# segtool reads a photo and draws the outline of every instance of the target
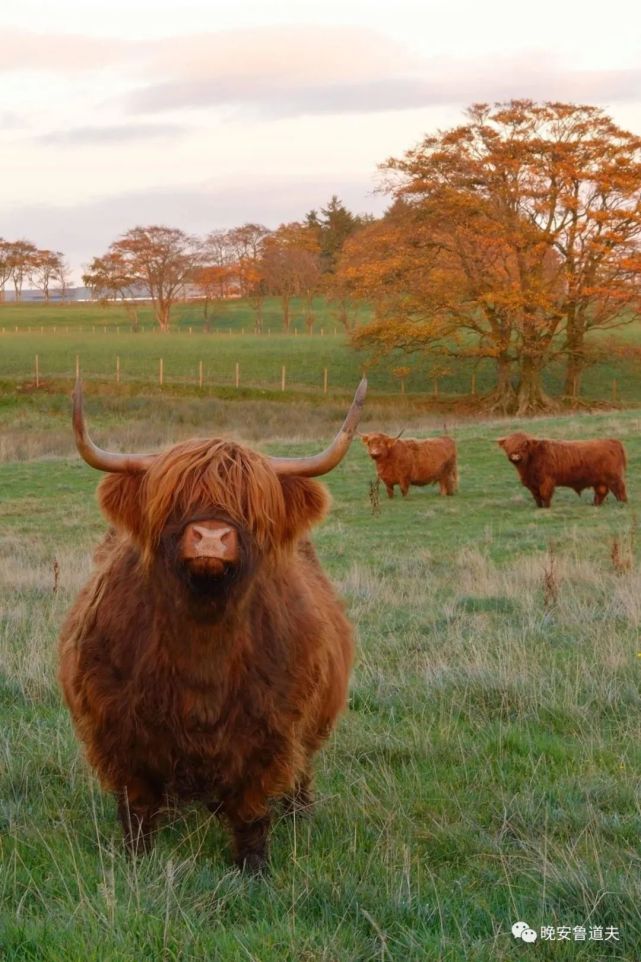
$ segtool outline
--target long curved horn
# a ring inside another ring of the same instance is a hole
[[[77,449],[84,460],[91,466],[99,470],[115,473],[132,472],[141,472],[147,469],[154,461],[155,455],[144,455],[113,453],[104,450],[96,446],[89,436],[87,430],[83,412],[83,396],[81,382],[77,378],[73,394],[73,427]]]
[[[403,428],[394,438],[394,440],[398,440],[401,437],[405,430],[405,428]]]
[[[367,389],[367,381],[364,376],[356,391],[353,401],[346,418],[341,428],[333,441],[325,450],[318,454],[306,457],[293,458],[282,458],[274,457],[267,459],[277,475],[294,475],[304,477],[316,477],[326,474],[338,465],[349,449],[361,415]]]

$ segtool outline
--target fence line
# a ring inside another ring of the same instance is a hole
[[[191,374],[178,373],[167,382],[164,357],[159,357],[156,377],[149,372],[131,374],[129,384],[147,384],[156,383],[162,388],[166,382],[170,385],[192,384],[202,389],[207,383],[212,387],[240,386],[240,362],[236,361],[227,375],[219,369],[212,373],[208,380],[205,376],[205,367],[202,359],[198,361]],[[477,372],[472,370],[468,393],[457,391],[442,391],[440,377],[425,378],[425,388],[411,393],[436,398],[448,398],[477,397]],[[283,393],[288,387],[287,365],[280,364],[280,379],[276,381],[276,372],[270,377],[256,377],[246,382],[245,387],[263,389],[271,386],[274,391],[278,386]],[[292,388],[307,388],[318,389],[326,396],[329,392],[330,369],[324,366],[318,373],[318,380],[310,382],[307,377],[300,381],[293,380]],[[112,381],[119,386],[122,382],[123,366],[120,354],[115,354],[114,375],[103,372],[82,372],[85,379],[103,382]],[[34,385],[39,388],[42,382],[47,380],[46,359],[43,365],[41,354],[34,354]],[[400,378],[393,371],[391,375],[398,385],[397,390],[381,389],[388,395],[405,394],[406,376]],[[59,370],[49,373],[49,381],[67,380],[72,374]],[[614,403],[619,402],[618,380],[613,379],[611,385],[611,396]],[[74,368],[76,379],[81,375],[80,354],[76,354]],[[19,383],[22,377],[14,373],[4,376]],[[25,371],[24,379],[28,381],[30,375]],[[413,372],[419,378],[420,372]],[[155,359],[149,357],[150,364]],[[0,378],[4,375],[0,369]]]
[[[14,334],[27,334],[39,337],[49,335],[57,337],[84,335],[89,334],[107,336],[113,333],[119,335],[124,331],[131,334],[180,335],[200,334],[207,337],[232,336],[253,338],[271,336],[273,328],[269,327],[265,331],[242,327],[238,329],[227,326],[203,330],[194,329],[193,325],[187,326],[178,325],[170,326],[166,331],[162,331],[155,325],[132,325],[128,324],[94,325],[89,326],[41,326],[31,326],[21,327],[14,325],[12,329],[5,325],[0,328],[0,336],[10,336]],[[301,335],[319,337],[326,337],[330,332],[323,327],[313,330],[304,330],[293,326],[288,329],[276,329],[275,333],[285,337]],[[343,336],[346,332],[333,327],[333,336]]]

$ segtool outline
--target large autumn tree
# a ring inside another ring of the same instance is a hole
[[[111,244],[106,254],[93,260],[84,277],[84,282],[90,286],[96,287],[95,281],[105,290],[121,291],[126,288],[139,287],[147,292],[152,302],[155,318],[161,331],[168,331],[172,306],[183,294],[185,284],[190,280],[201,261],[201,245],[195,238],[179,229],[156,225],[142,227],[136,227],[128,231]]]
[[[497,366],[496,404],[525,413],[547,405],[541,374],[552,358],[563,355],[567,362],[566,394],[577,394],[582,371],[590,356],[589,332],[618,326],[628,321],[639,302],[641,215],[641,139],[621,129],[597,107],[512,100],[492,106],[478,104],[467,110],[467,124],[425,138],[416,148],[386,163],[387,188],[396,202],[387,218],[348,241],[338,273],[365,297],[362,279],[367,276],[375,310],[374,323],[356,332],[356,342],[381,351],[397,347],[494,358]]]

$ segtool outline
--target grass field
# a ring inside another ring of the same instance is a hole
[[[113,802],[103,796],[83,762],[55,682],[56,636],[64,614],[89,571],[91,551],[105,527],[94,503],[97,475],[71,453],[67,398],[54,393],[4,397],[0,414],[0,957],[23,962],[148,962],[204,959],[267,962],[433,962],[589,959],[637,960],[641,943],[640,775],[641,769],[641,582],[637,512],[641,501],[641,415],[631,410],[529,422],[532,431],[571,438],[613,434],[625,440],[630,457],[628,506],[608,500],[600,510],[565,489],[557,493],[551,511],[538,511],[494,441],[518,422],[450,421],[460,452],[461,490],[455,498],[440,499],[433,489],[413,489],[407,501],[382,499],[376,514],[368,498],[373,469],[359,443],[327,481],[334,498],[333,512],[314,537],[322,560],[346,599],[359,637],[348,712],[318,762],[318,805],[311,819],[275,826],[272,877],[263,882],[242,878],[229,867],[224,834],[214,819],[194,808],[164,827],[153,855],[131,864],[123,856]],[[115,447],[152,446],[187,436],[224,432],[278,453],[303,453],[330,435],[341,419],[343,401],[229,400],[214,397],[90,396],[89,413],[98,441]],[[621,940],[516,944],[509,929],[518,918],[533,926],[615,926]],[[440,419],[408,402],[396,408],[375,397],[368,404],[362,429],[407,427],[424,434],[440,429]],[[60,587],[54,594],[54,561],[59,565]]]
[[[202,306],[190,303],[176,305],[172,333],[162,336],[154,332],[150,307],[140,308],[141,333],[134,333],[123,306],[87,304],[55,305],[0,305],[0,387],[11,391],[34,381],[37,354],[41,379],[48,385],[73,378],[77,356],[85,379],[115,386],[117,357],[120,361],[120,389],[146,390],[159,383],[159,359],[163,360],[164,389],[199,390],[199,365],[202,361],[205,392],[216,393],[234,386],[238,363],[241,390],[280,392],[282,367],[286,366],[286,389],[322,395],[324,372],[327,368],[330,391],[350,391],[368,359],[350,348],[332,306],[319,299],[314,306],[316,320],[313,335],[305,333],[302,304],[294,300],[292,333],[284,336],[278,300],[268,299],[265,305],[265,334],[255,336],[252,308],[244,301],[232,301],[213,312],[212,333],[203,333]],[[434,395],[436,371],[441,405],[469,395],[474,381],[477,394],[487,393],[494,387],[494,368],[490,361],[429,359],[395,354],[369,369],[370,392],[398,396],[401,389],[394,369],[409,367],[404,390],[415,398]],[[616,356],[586,369],[581,398],[591,404],[612,401],[629,405],[641,403],[641,362],[633,356]],[[560,361],[549,366],[544,375],[545,389],[553,396],[560,396],[563,388],[563,366]],[[616,331],[618,341],[631,347],[641,346],[641,324],[636,323]],[[359,320],[365,320],[367,313],[363,308]]]

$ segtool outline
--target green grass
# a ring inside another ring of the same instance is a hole
[[[318,806],[310,820],[276,824],[273,841],[273,875],[265,883],[241,877],[229,867],[225,833],[203,811],[187,809],[162,830],[154,855],[133,863],[123,857],[113,803],[103,796],[82,759],[57,688],[55,647],[59,624],[90,569],[90,553],[105,527],[93,500],[97,476],[62,443],[69,403],[58,395],[6,398],[0,413],[0,555],[0,957],[12,960],[131,962],[202,959],[271,962],[359,962],[382,960],[510,962],[516,958],[634,960],[641,942],[640,677],[641,580],[636,511],[641,498],[641,419],[632,411],[542,420],[528,426],[536,433],[573,438],[613,434],[624,439],[630,456],[628,507],[608,499],[600,510],[562,488],[549,511],[539,511],[494,441],[518,422],[452,422],[460,453],[461,493],[442,500],[433,489],[413,489],[408,500],[383,498],[375,515],[368,494],[374,471],[359,443],[327,480],[335,506],[314,536],[322,561],[346,598],[359,638],[348,713],[318,761]],[[258,426],[255,402],[233,403],[222,399],[93,397],[88,407],[98,438],[115,446],[146,439],[150,445],[206,431],[211,422],[274,453],[309,452],[340,423],[340,404],[263,402]],[[615,925],[621,929],[621,942],[515,944],[509,928],[519,918],[533,925]],[[438,422],[411,408],[389,410],[372,403],[364,427],[405,417],[416,434],[438,431]],[[60,565],[60,588],[54,595],[54,560]]]
[[[156,334],[149,306],[140,307],[141,333],[131,333],[131,322],[123,306],[87,304],[53,305],[0,305],[0,382],[10,390],[34,381],[35,355],[39,356],[40,376],[47,383],[73,378],[78,355],[84,378],[115,386],[116,357],[120,357],[121,390],[128,385],[147,390],[158,384],[159,362],[163,358],[165,388],[178,387],[192,392],[198,390],[199,362],[203,363],[206,392],[225,390],[235,385],[236,363],[240,365],[241,389],[280,391],[282,365],[286,367],[286,388],[321,394],[324,368],[328,369],[330,391],[346,391],[355,384],[368,360],[365,354],[352,350],[336,317],[335,309],[320,298],[316,300],[314,334],[310,336],[304,327],[302,303],[294,299],[292,334],[283,334],[279,300],[270,297],[265,304],[264,334],[254,335],[254,314],[247,301],[231,301],[212,310],[212,333],[203,332],[202,305],[190,303],[175,306],[171,334]],[[369,369],[372,392],[398,396],[401,386],[393,371],[401,366],[411,368],[404,387],[410,397],[429,398],[434,392],[434,367],[447,370],[437,380],[441,403],[469,395],[475,368],[473,359],[445,360],[394,354]],[[632,354],[593,365],[586,370],[581,397],[592,405],[613,399],[624,404],[641,403],[641,362]],[[485,359],[476,366],[476,391],[482,396],[494,387],[494,366]],[[544,386],[552,396],[560,396],[563,388],[563,364],[555,361],[545,372]],[[620,343],[636,349],[641,343],[641,324],[636,322],[615,332]],[[358,321],[365,321],[369,312],[362,308]]]

